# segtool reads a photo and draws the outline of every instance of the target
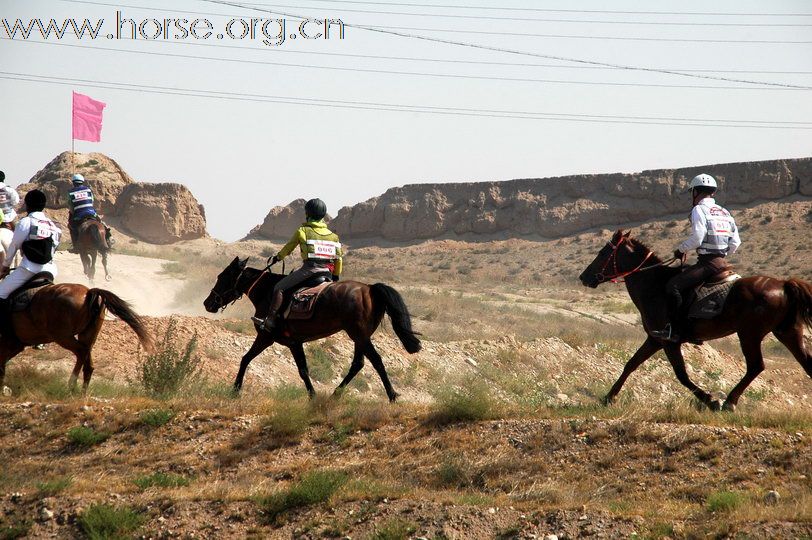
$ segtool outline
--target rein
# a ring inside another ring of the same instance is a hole
[[[617,244],[613,244],[611,241],[607,244],[612,247],[612,253],[606,260],[600,272],[596,274],[596,278],[601,282],[610,281],[614,283],[620,283],[624,282],[625,278],[633,274],[661,267],[670,265],[677,260],[676,257],[644,267],[644,265],[654,254],[650,249],[638,266],[631,270],[623,272],[619,271],[617,261],[617,254],[620,247],[627,239],[624,235]],[[611,275],[606,275],[606,270],[611,262],[615,273]]]

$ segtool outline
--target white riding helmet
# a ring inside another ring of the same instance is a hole
[[[698,187],[703,187],[707,188],[718,189],[717,181],[710,175],[703,173],[694,177],[691,181],[688,189],[691,190]]]
[[[82,174],[74,174],[72,178],[72,182],[75,184],[82,184],[86,181],[85,180]]]

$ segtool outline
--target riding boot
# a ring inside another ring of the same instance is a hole
[[[256,324],[259,329],[267,332],[272,333],[276,325],[277,313],[281,307],[283,300],[283,291],[276,291],[273,296],[272,304],[270,306],[268,315],[264,319],[257,317],[251,317],[252,321]]]
[[[680,343],[680,336],[683,332],[680,322],[680,309],[682,305],[682,296],[679,290],[673,290],[668,296],[668,304],[667,308],[669,321],[662,330],[654,330],[649,333],[652,337],[675,343]]]

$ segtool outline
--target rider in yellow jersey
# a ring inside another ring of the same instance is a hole
[[[272,265],[290,255],[298,246],[304,262],[301,267],[282,279],[274,286],[271,307],[266,318],[251,317],[259,329],[271,332],[275,326],[277,315],[283,301],[284,293],[318,274],[331,274],[334,281],[338,280],[342,270],[342,251],[339,236],[329,230],[323,220],[327,212],[326,204],[319,199],[312,199],[305,204],[306,221],[296,231],[290,240],[272,259]]]

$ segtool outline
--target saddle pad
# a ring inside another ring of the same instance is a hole
[[[724,307],[725,301],[731,289],[735,283],[741,277],[737,274],[732,274],[723,281],[712,285],[701,285],[696,291],[695,298],[689,309],[688,317],[698,319],[709,319],[713,318],[721,313]]]
[[[35,276],[35,277],[12,294],[9,304],[11,313],[23,311],[27,309],[33,297],[38,291],[42,287],[53,284],[52,278]]]
[[[284,319],[293,320],[303,320],[311,318],[313,314],[313,308],[320,294],[328,287],[334,283],[330,281],[327,281],[315,286],[299,290],[294,293],[287,309],[284,314]]]

